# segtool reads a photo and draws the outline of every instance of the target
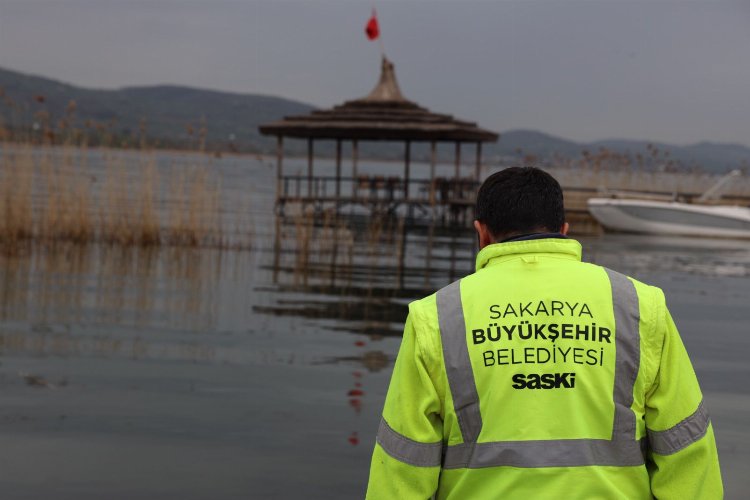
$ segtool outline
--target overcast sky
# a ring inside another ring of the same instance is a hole
[[[273,94],[326,107],[370,92],[379,71],[379,44],[367,41],[363,30],[372,6],[377,6],[386,53],[395,64],[401,89],[408,98],[437,111],[448,112],[496,130],[531,128],[579,141],[613,138],[647,139],[682,144],[704,140],[750,144],[750,2],[627,0],[414,1],[364,2],[353,0],[258,1],[246,0],[0,0],[0,66],[91,87],[111,87],[171,83],[249,93]]]

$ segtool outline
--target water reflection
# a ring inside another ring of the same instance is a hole
[[[329,328],[383,336],[400,335],[402,323],[406,315],[406,306],[410,300],[423,296],[473,270],[475,246],[472,234],[468,230],[435,226],[410,226],[401,218],[384,216],[376,217],[313,217],[307,213],[294,217],[276,217],[273,262],[273,286],[263,290],[283,294],[274,304],[254,308],[259,313],[333,319],[338,321]]]
[[[202,487],[184,498],[233,496],[221,487],[246,488],[249,469],[253,491],[271,482],[283,485],[287,497],[312,484],[345,499],[362,495],[375,430],[409,303],[472,271],[475,252],[472,232],[432,226],[413,227],[399,219],[307,217],[272,220],[267,234],[259,230],[254,251],[185,250],[176,248],[126,249],[107,246],[38,245],[18,254],[0,256],[0,385],[9,402],[0,413],[7,440],[16,440],[18,453],[7,451],[22,472],[38,464],[40,454],[27,452],[41,443],[50,447],[47,456],[63,455],[79,466],[69,476],[80,483],[91,477],[90,454],[132,446],[132,455],[117,462],[117,469],[138,471],[126,480],[141,492],[149,489],[154,467],[178,463],[172,476],[155,480],[154,492],[166,484],[181,484],[187,469],[190,477],[203,478]],[[583,240],[585,259],[618,269],[664,288],[709,400],[734,491],[742,490],[748,456],[735,450],[750,447],[743,423],[748,415],[748,395],[740,381],[745,379],[747,279],[750,274],[750,250],[745,242],[722,242],[611,235]],[[59,469],[57,462],[44,464],[39,477],[29,478],[29,484],[39,484],[39,498],[51,496],[46,486]],[[211,445],[221,448],[213,461],[195,462]],[[124,485],[104,482],[92,499]],[[97,466],[96,474],[112,474],[112,462]],[[288,463],[298,472],[289,483]]]
[[[52,245],[32,245],[24,254],[0,255],[0,320],[4,324],[0,334],[0,348],[4,354],[17,353],[40,357],[55,356],[64,358],[75,356],[113,357],[136,359],[172,359],[204,362],[215,358],[215,347],[196,339],[186,338],[177,342],[155,332],[211,332],[217,329],[220,312],[217,301],[226,253],[219,251],[171,248],[131,248],[64,243]]]
[[[103,245],[32,245],[24,253],[0,254],[0,319],[7,335],[24,331],[31,335],[47,335],[52,343],[63,344],[62,338],[75,326],[77,343],[85,329],[88,340],[76,350],[103,352],[125,352],[123,338],[140,337],[142,343],[130,347],[131,355],[140,357],[152,331],[187,332],[243,331],[249,325],[275,323],[273,331],[280,331],[278,319],[285,317],[314,321],[316,329],[364,335],[369,342],[400,335],[409,301],[425,296],[474,269],[475,241],[471,231],[432,226],[412,227],[399,218],[345,218],[301,216],[275,219],[275,232],[257,252],[174,248],[125,248]],[[605,238],[583,238],[584,259],[627,272],[648,281],[649,273],[674,273],[712,277],[750,277],[750,250],[745,242],[610,235]],[[378,365],[357,353],[367,371]]]
[[[381,216],[372,218],[301,214],[293,217],[276,217],[273,239],[272,284],[260,287],[261,292],[275,296],[275,301],[254,307],[254,311],[263,314],[334,320],[323,327],[334,330],[361,333],[374,336],[400,336],[409,301],[422,297],[473,271],[476,248],[475,236],[470,229],[429,225],[415,226],[407,224],[403,218]],[[739,277],[750,276],[750,253],[746,242],[685,239],[630,235],[609,235],[603,238],[581,237],[585,260],[621,270],[648,281],[649,274],[657,272]]]
[[[674,273],[718,278],[723,277],[740,278],[750,276],[750,245],[747,241],[724,239],[710,239],[675,237],[662,237],[643,235],[612,234],[602,238],[583,238],[584,259],[593,262],[620,270],[636,277],[640,276],[648,282],[648,275],[655,273]]]
[[[92,357],[110,359],[114,358],[140,360],[184,361],[198,363],[216,361],[216,349],[201,342],[181,342],[177,345],[150,341],[140,336],[125,339],[114,337],[110,334],[80,336],[69,332],[50,332],[37,326],[30,331],[11,331],[5,330],[0,332],[0,355],[21,355],[42,358],[53,356],[61,358]]]

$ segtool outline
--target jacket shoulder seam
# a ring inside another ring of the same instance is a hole
[[[424,336],[428,333],[424,330],[430,330],[427,319],[423,311],[425,299],[431,297],[429,296],[422,299],[409,303],[409,310],[414,316],[412,323],[415,335],[415,342],[420,356],[426,364],[430,376],[435,381],[435,375],[433,372],[433,366],[435,363],[434,354],[424,347]]]

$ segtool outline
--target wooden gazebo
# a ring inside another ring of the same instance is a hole
[[[499,134],[479,127],[474,123],[459,120],[450,115],[434,113],[405,98],[399,89],[393,64],[383,56],[380,80],[367,97],[349,101],[329,109],[316,110],[307,115],[291,116],[260,126],[261,134],[277,136],[277,205],[292,201],[319,204],[323,203],[373,205],[389,201],[391,209],[399,205],[450,205],[460,204],[465,193],[472,192],[480,178],[482,142],[496,142]],[[396,141],[405,143],[403,178],[375,179],[358,175],[359,141]],[[295,176],[283,175],[284,137],[307,139],[307,174]],[[335,177],[314,175],[314,146],[316,140],[335,140]],[[415,142],[430,143],[430,181],[411,179],[411,145]],[[455,144],[455,170],[453,179],[435,179],[437,152],[436,147],[439,142]],[[461,146],[465,143],[474,144],[476,148],[474,172],[467,178],[461,178]],[[352,141],[352,177],[342,177],[342,141]],[[342,190],[342,181],[350,186],[348,190]]]

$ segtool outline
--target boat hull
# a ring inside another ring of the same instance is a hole
[[[653,234],[732,238],[750,238],[750,208],[730,206],[696,205],[681,203],[631,199],[599,198],[592,198],[587,201],[590,214],[606,229],[617,231]]]

